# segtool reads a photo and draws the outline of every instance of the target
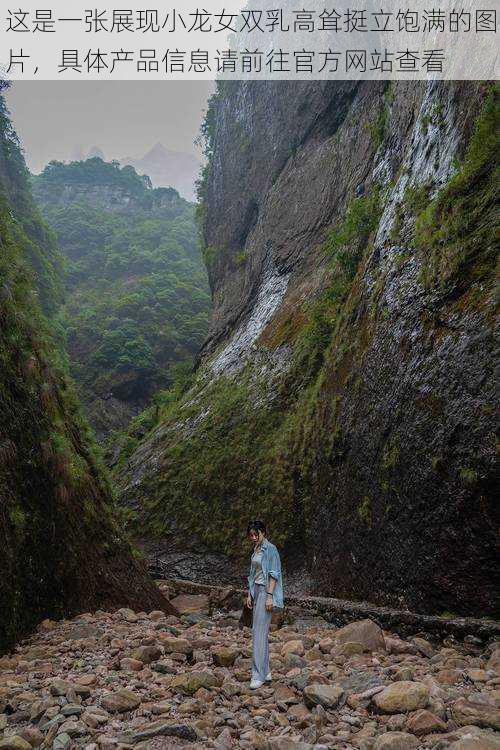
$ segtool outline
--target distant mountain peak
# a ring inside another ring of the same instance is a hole
[[[140,158],[124,157],[119,160],[121,164],[133,166],[139,174],[146,174],[150,177],[154,187],[173,187],[187,200],[195,200],[194,186],[200,170],[200,162],[194,154],[170,150],[158,141]]]
[[[142,158],[147,158],[152,156],[157,157],[168,157],[172,152],[167,149],[161,142],[157,142],[150,150],[146,152],[145,156]]]
[[[103,151],[100,147],[96,146],[93,146],[89,151],[86,157],[86,159],[97,157],[101,158],[104,161],[106,161],[105,156]]]

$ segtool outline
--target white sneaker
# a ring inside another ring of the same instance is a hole
[[[272,677],[271,672],[269,672],[266,677],[266,682],[270,682],[272,681]]]
[[[264,684],[264,682],[258,679],[252,679],[250,683],[250,689],[257,689],[263,686]]]

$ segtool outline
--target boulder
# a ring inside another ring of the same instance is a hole
[[[303,696],[305,704],[310,708],[312,708],[317,705],[321,705],[325,708],[333,708],[337,706],[344,694],[344,690],[339,686],[314,683],[305,687],[303,691]]]
[[[222,667],[232,667],[236,659],[239,654],[239,650],[235,648],[229,647],[219,646],[212,649],[212,658],[215,665]]]
[[[427,734],[447,731],[447,726],[445,722],[429,711],[424,709],[422,709],[409,716],[407,723],[407,728],[410,733],[419,736],[427,735]]]
[[[360,643],[352,641],[347,642],[342,644],[337,648],[335,650],[335,655],[340,656],[349,656],[358,654],[362,654],[365,650],[365,647]]]
[[[493,705],[485,702],[477,702],[463,697],[454,702],[451,708],[451,714],[453,719],[459,726],[474,725],[481,727],[491,728],[500,731],[500,710]]]
[[[309,743],[300,741],[285,737],[271,737],[268,743],[268,747],[272,750],[313,750],[313,745]]]
[[[43,743],[44,739],[44,735],[37,727],[31,726],[27,726],[21,731],[21,735],[31,746],[33,748],[39,747]]]
[[[380,627],[370,619],[366,619],[350,623],[333,634],[337,645],[349,643],[361,643],[365,651],[385,651],[385,643],[383,633]]]
[[[462,681],[463,679],[463,672],[456,669],[445,669],[438,672],[435,676],[436,681],[441,684],[448,685],[452,685]]]
[[[491,670],[496,672],[500,674],[500,649],[496,648],[493,652],[488,661],[486,667],[487,670]]]
[[[168,724],[164,722],[158,722],[151,724],[148,728],[134,732],[131,739],[133,744],[157,737],[168,736],[178,738],[192,742],[197,740],[197,736],[195,730],[190,726],[186,724]]]
[[[153,645],[145,645],[147,646],[142,646],[132,651],[131,655],[131,659],[141,662],[144,664],[149,664],[153,662],[158,660],[162,655],[161,649],[157,646]]]
[[[65,732],[60,732],[55,738],[52,745],[52,750],[68,750],[71,744],[71,736]]]
[[[143,670],[144,666],[143,662],[130,658],[125,658],[120,660],[119,664],[121,669],[125,671],[138,671]]]
[[[183,653],[187,655],[191,654],[193,650],[193,645],[187,639],[163,634],[161,634],[160,637],[165,653]]]
[[[290,655],[303,656],[305,652],[304,645],[302,640],[289,640],[282,646],[281,651],[281,655],[285,657],[285,656]]]
[[[65,696],[69,690],[73,687],[72,684],[67,681],[60,679],[55,679],[51,684],[49,689],[51,694],[52,695],[57,697],[61,696]]]
[[[396,731],[394,732],[388,732],[378,737],[374,743],[373,750],[412,750],[419,747],[420,743],[418,739],[410,734],[403,732]]]
[[[218,687],[222,684],[222,680],[212,673],[207,671],[194,671],[190,672],[186,672],[176,675],[169,684],[169,688],[173,691],[187,695],[194,695],[198,689],[202,687],[208,689]]]
[[[429,700],[430,689],[426,684],[419,682],[401,681],[390,684],[372,698],[373,702],[380,711],[387,713],[400,713],[407,712],[426,707]]]
[[[476,734],[471,733],[454,742],[449,746],[449,750],[500,750],[500,737],[496,736],[492,734],[488,736],[486,733]]]
[[[18,735],[11,735],[0,740],[0,750],[31,750],[32,746],[27,740],[22,737]]]
[[[131,711],[137,709],[141,702],[140,697],[128,689],[123,688],[115,692],[110,692],[103,695],[101,699],[101,706],[107,710],[114,713],[119,713]]]

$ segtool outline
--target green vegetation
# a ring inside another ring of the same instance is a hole
[[[399,449],[394,442],[388,442],[385,447],[382,455],[381,464],[382,468],[386,471],[392,471],[395,469],[399,455]]]
[[[91,188],[96,186],[115,187],[122,189],[128,194],[142,200],[148,195],[144,188],[151,188],[151,182],[148,176],[139,176],[131,165],[121,168],[118,161],[104,162],[99,156],[83,161],[75,161],[69,164],[57,161],[50,162],[43,171],[43,189],[45,196],[50,190],[52,199],[56,194],[62,193],[66,186],[70,185],[80,187],[85,185]]]
[[[171,381],[170,369],[175,363],[191,358],[198,350],[207,332],[210,301],[206,275],[197,245],[193,206],[185,201],[172,189],[151,189],[148,178],[139,177],[132,167],[121,168],[115,163],[108,164],[98,158],[66,165],[54,161],[33,181],[35,193],[45,216],[56,234],[65,257],[66,302],[57,316],[58,329],[65,334],[73,375],[82,388],[82,393],[113,394],[126,403],[144,406],[156,390],[166,387]],[[127,197],[122,206],[97,208],[92,197],[98,186],[111,198],[121,195]]]
[[[368,526],[372,526],[372,506],[371,499],[366,495],[358,507],[358,515],[362,522]]]
[[[4,99],[1,95],[2,88],[0,86],[0,181],[11,218],[10,231],[14,241],[22,248],[23,256],[34,272],[40,301],[44,311],[50,315],[56,311],[62,300],[62,287],[60,275],[60,258],[54,233],[42,222],[40,214],[29,189],[29,175],[20,148],[18,139],[10,121]]]
[[[227,92],[233,88],[236,82],[232,81],[217,81],[215,93],[209,99],[206,113],[201,125],[197,143],[201,147],[206,160],[196,184],[196,194],[198,201],[195,215],[201,251],[206,265],[209,270],[215,259],[224,249],[206,245],[205,234],[207,211],[206,201],[212,168],[216,142],[217,119],[222,105]],[[241,124],[234,120],[227,125],[231,128],[231,133],[235,143],[239,144],[240,158],[250,152],[250,137]],[[242,256],[237,251],[236,264],[242,264]]]
[[[478,480],[479,477],[477,471],[469,467],[462,467],[459,472],[462,480],[467,484],[475,484]]]
[[[498,86],[493,86],[482,113],[477,119],[474,132],[459,170],[428,206],[416,217],[415,244],[425,250],[426,256],[422,277],[425,284],[430,285],[438,282],[443,289],[450,290],[464,279],[471,276],[477,281],[491,277],[496,258],[498,236],[491,229],[497,225],[497,198],[499,177],[498,156],[500,150]]]
[[[382,106],[375,120],[369,123],[369,129],[370,135],[376,149],[380,147],[383,142],[387,132],[391,106],[394,100],[394,88],[393,84],[390,80],[386,85]]]
[[[386,131],[387,126],[388,112],[385,106],[383,108],[375,120],[375,121],[370,124],[370,135],[375,146],[376,149],[381,145],[384,139]]]
[[[299,309],[281,310],[273,328],[260,343],[274,349],[285,343],[294,347],[291,368],[271,383],[261,384],[250,367],[235,379],[219,378],[207,385],[205,379],[164,394],[165,401],[149,412],[149,426],[161,425],[161,468],[140,482],[140,518],[128,518],[131,526],[158,536],[170,533],[194,534],[209,546],[238,555],[250,501],[253,512],[273,519],[273,535],[280,544],[307,542],[311,527],[309,521],[318,510],[318,497],[328,518],[335,518],[337,513],[349,514],[349,522],[368,530],[399,506],[399,476],[405,448],[391,430],[373,460],[378,464],[373,497],[364,494],[351,498],[349,509],[338,504],[341,493],[332,482],[332,475],[347,480],[342,471],[356,465],[350,446],[350,435],[343,431],[345,403],[354,403],[364,384],[361,370],[364,354],[385,314],[380,302],[387,276],[373,270],[371,299],[366,300],[362,278],[372,254],[372,239],[381,217],[384,195],[376,185],[370,193],[349,203],[343,219],[326,234],[322,250],[330,260],[330,281],[324,293]],[[454,178],[428,209],[430,185],[408,188],[404,199],[405,210],[421,219],[423,212],[447,222],[443,199],[450,189],[462,201]],[[145,423],[137,420],[134,430],[123,436],[122,453],[116,469],[116,479],[129,475],[136,458],[132,455],[144,435]],[[475,481],[472,471],[429,459],[434,471],[450,473],[465,484]],[[493,161],[487,169],[482,156],[474,158],[474,174],[480,178],[479,193],[490,183]],[[430,253],[437,252],[415,239],[413,250],[426,267]],[[439,401],[433,396],[421,404],[438,420]],[[469,171],[476,148],[472,139],[462,169]],[[471,261],[474,265],[485,249],[475,244]],[[476,125],[480,134],[484,117],[489,117],[490,103]],[[490,119],[483,142],[491,138],[492,123]],[[431,239],[438,226],[429,224]],[[467,281],[467,271],[457,275]],[[468,222],[467,212],[459,220]],[[469,242],[465,234],[460,241]]]
[[[370,194],[353,200],[348,207],[342,223],[330,231],[322,249],[330,256],[331,280],[326,291],[309,306],[307,324],[303,327],[298,336],[295,351],[297,366],[303,373],[309,372],[316,373],[323,360],[324,355],[340,320],[339,314],[351,288],[362,258],[365,252],[370,236],[377,226],[381,213],[380,189],[376,185]]]
[[[334,429],[325,434],[317,429],[313,414],[324,376],[323,364],[327,356],[341,356],[337,334],[344,320],[345,305],[354,286],[358,269],[368,247],[381,210],[379,191],[375,188],[370,195],[352,201],[341,224],[328,233],[323,250],[331,256],[332,283],[326,293],[308,308],[306,319],[298,332],[294,347],[294,364],[289,373],[275,386],[274,397],[271,401],[249,372],[240,374],[237,380],[221,377],[208,385],[202,380],[194,383],[180,379],[176,387],[165,392],[155,406],[133,422],[121,439],[121,455],[114,469],[117,482],[127,472],[126,465],[145,431],[161,423],[163,430],[171,430],[176,440],[167,440],[162,449],[162,470],[145,479],[141,486],[142,511],[139,518],[128,515],[129,525],[155,536],[166,535],[174,526],[177,533],[194,534],[205,543],[228,553],[238,554],[247,516],[248,498],[252,497],[252,513],[273,517],[273,535],[278,543],[303,539],[308,532],[307,515],[307,484],[298,479],[313,467],[315,452],[311,432],[330,447],[331,455],[341,455],[342,435]]]
[[[443,127],[444,123],[443,112],[443,106],[439,103],[435,103],[428,112],[423,115],[421,119],[421,125],[424,135],[427,134],[429,125],[431,124],[439,127]]]
[[[52,320],[46,317],[57,309],[57,297],[46,296],[60,290],[56,268],[57,254],[52,234],[43,222],[30,194],[28,175],[19,146],[0,95],[0,497],[0,571],[0,653],[4,653],[45,618],[71,617],[81,612],[131,603],[146,608],[159,604],[157,593],[134,559],[114,507],[112,497],[91,432],[81,412],[71,381],[67,377],[61,352],[54,342]]]

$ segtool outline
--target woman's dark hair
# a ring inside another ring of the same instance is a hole
[[[266,524],[261,520],[256,519],[249,522],[247,528],[247,537],[252,530],[258,532],[262,531],[265,536],[267,532]]]

